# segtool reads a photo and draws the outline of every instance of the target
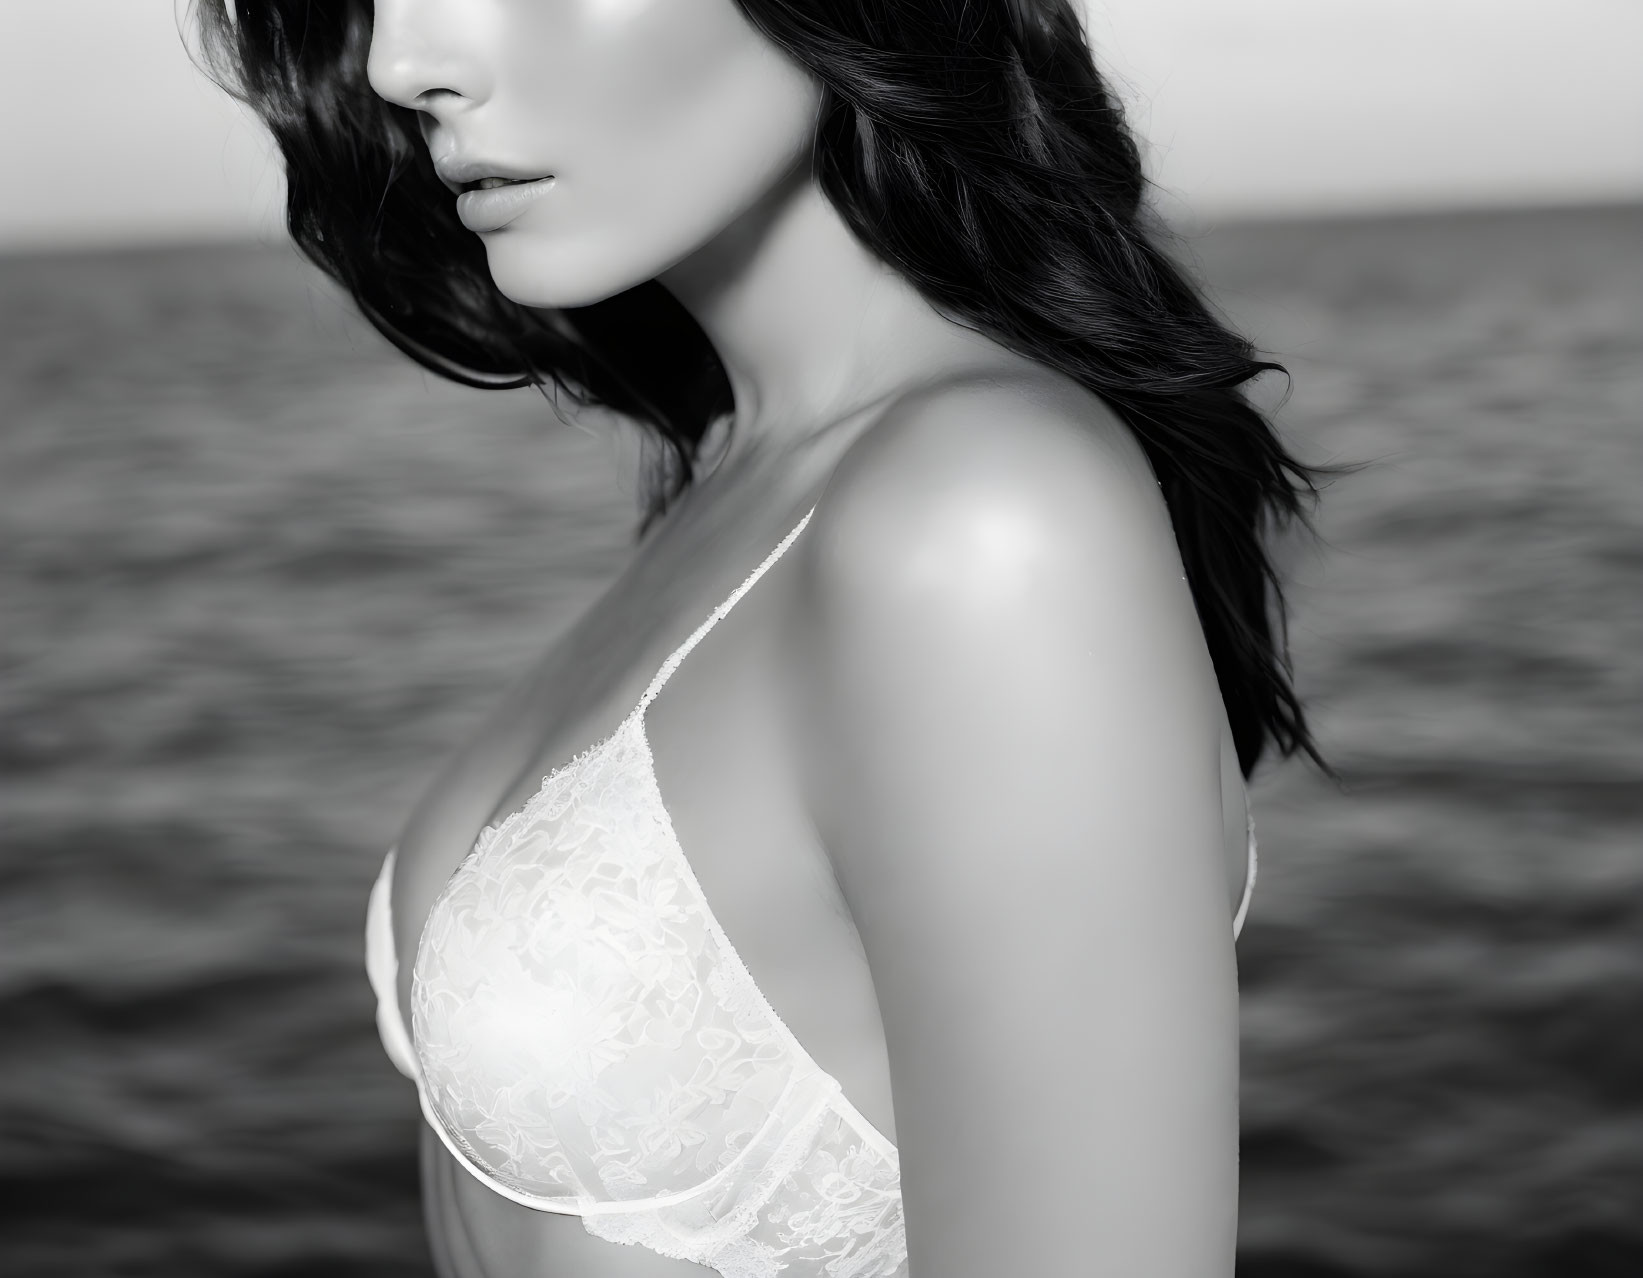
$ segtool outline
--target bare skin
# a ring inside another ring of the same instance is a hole
[[[613,730],[666,657],[818,501],[806,532],[682,665],[646,716],[661,791],[712,907],[776,1011],[862,1113],[902,1149],[912,1278],[980,1278],[989,1240],[965,1235],[985,1224],[944,1178],[976,1158],[944,1137],[973,1102],[929,1084],[931,1055],[969,1053],[956,1026],[931,1023],[920,1041],[913,1009],[943,1001],[895,937],[920,934],[934,953],[956,933],[877,873],[888,858],[862,814],[879,813],[879,833],[910,821],[837,765],[869,723],[836,720],[849,687],[912,688],[940,654],[940,633],[914,652],[893,641],[856,646],[861,626],[911,637],[921,617],[898,611],[882,577],[929,558],[935,527],[958,546],[967,534],[944,510],[1021,510],[1024,492],[1060,521],[1029,536],[1030,562],[1066,612],[1019,597],[1020,575],[978,573],[926,601],[923,615],[962,618],[992,589],[990,615],[1024,618],[997,650],[1026,652],[1098,615],[1137,616],[1136,633],[1094,630],[1083,650],[1114,682],[1087,688],[1105,735],[1063,743],[1095,781],[1039,815],[1034,847],[1077,842],[1092,807],[1134,853],[1096,866],[1102,892],[1129,904],[1106,932],[1131,939],[1133,962],[1097,952],[1067,998],[1111,1013],[1114,1042],[1142,1034],[1162,1055],[1067,1056],[1064,1065],[1107,1080],[1120,1104],[1061,1141],[1062,1181],[1094,1188],[1111,1207],[1106,1238],[1058,1238],[1047,1215],[1038,1260],[1051,1268],[1187,1278],[1230,1273],[1235,1177],[1236,1030],[1227,920],[1245,881],[1244,812],[1235,756],[1158,498],[1133,441],[1098,400],[1066,379],[943,317],[856,241],[817,189],[805,160],[820,90],[748,26],[729,0],[378,0],[370,79],[380,95],[420,112],[435,161],[502,159],[515,171],[555,174],[554,189],[510,226],[481,234],[499,288],[528,305],[578,306],[657,278],[690,309],[719,350],[737,396],[729,451],[652,533],[617,579],[527,675],[424,796],[402,834],[391,891],[405,1023],[417,942],[432,902],[484,827],[520,806],[547,773]],[[574,1216],[530,1210],[492,1193],[424,1132],[423,1190],[436,1259],[448,1278],[666,1278],[702,1267],[589,1237]],[[969,719],[887,715],[877,734],[903,741],[896,760],[934,759],[972,730],[971,756],[1018,730],[1046,741],[1064,725],[988,723],[979,708],[1008,695],[1010,671],[969,670],[955,648],[945,704],[977,710]],[[941,831],[943,811],[984,798],[972,789],[931,792],[909,771],[905,792],[937,794],[924,808],[931,855],[961,843]],[[1173,1054],[1202,1062],[1204,1122],[1176,1123],[1184,1083],[1157,1063]],[[1041,904],[1000,899],[989,926],[1028,945],[1045,927]],[[1159,972],[1161,997],[1203,1013],[1153,1025],[1143,971]],[[1079,688],[1083,664],[1052,671],[1035,657],[1014,669]],[[1001,1113],[975,1135],[1007,1159],[1013,1128]],[[1180,934],[1179,951],[1153,956],[1150,937]],[[822,632],[840,636],[830,655],[806,648]],[[992,1005],[973,981],[952,996]],[[1168,890],[1147,877],[1150,864],[1169,868]],[[1203,918],[1208,883],[1222,931]],[[906,865],[918,864],[922,843],[909,832]],[[872,904],[894,900],[895,929]],[[965,883],[963,857],[941,876]]]
[[[803,535],[691,654],[647,713],[647,730],[670,814],[717,916],[777,1012],[866,1117],[893,1141],[898,1139],[888,1048],[873,972],[825,841],[803,796],[803,753],[789,713],[799,681],[793,631],[805,615],[803,547],[822,528],[820,508]],[[546,774],[609,732],[633,706],[656,668],[802,517],[814,497],[776,502],[757,484],[760,497],[709,495],[710,476],[700,506],[677,508],[636,554],[630,566],[566,633],[423,798],[401,841],[395,896],[395,930],[419,930],[431,901],[484,827],[522,805]],[[702,1269],[640,1248],[620,1248],[588,1236],[574,1217],[534,1211],[499,1197],[461,1168],[429,1130],[424,1130],[424,1184],[431,1236],[449,1251],[445,1272],[454,1275],[582,1274],[595,1278],[658,1278]],[[1228,917],[1241,895],[1246,869],[1244,794],[1230,733],[1222,719],[1220,742],[1223,876]],[[1018,373],[942,385],[948,395],[1001,387],[1024,395]],[[411,972],[415,941],[399,947],[400,972]],[[409,982],[401,979],[401,1011],[409,1024]],[[849,442],[864,444],[871,428],[859,426]]]

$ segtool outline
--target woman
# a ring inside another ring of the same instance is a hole
[[[206,0],[202,14],[213,61],[270,126],[287,160],[291,233],[387,337],[428,368],[474,385],[553,387],[632,416],[666,444],[632,562],[434,783],[406,826],[371,899],[371,965],[385,1044],[419,1089],[427,1217],[438,1268],[445,1275],[858,1275],[977,1278],[1016,1273],[1205,1276],[1231,1273],[1236,1213],[1237,1022],[1233,940],[1253,874],[1242,783],[1266,748],[1311,749],[1275,634],[1279,602],[1261,531],[1296,509],[1310,482],[1239,389],[1263,369],[1148,238],[1139,156],[1064,0],[242,0]]]

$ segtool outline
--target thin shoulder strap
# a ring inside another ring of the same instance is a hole
[[[659,692],[687,655],[781,555],[804,528],[815,510],[813,505],[798,524],[725,601],[671,654],[658,671],[640,700],[636,713],[642,713]]]
[[[1233,922],[1233,934],[1235,941],[1240,934],[1245,921],[1250,904],[1257,873],[1258,853],[1253,812],[1246,807],[1247,849],[1247,862],[1246,879],[1241,900]]]

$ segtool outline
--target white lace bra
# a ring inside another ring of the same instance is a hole
[[[685,656],[789,546],[810,519],[809,514],[663,665],[636,707],[612,734],[551,773],[522,808],[483,832],[431,908],[416,951],[410,1034],[399,1016],[389,894],[394,852],[389,851],[371,894],[366,926],[367,972],[378,999],[378,1029],[392,1063],[416,1083],[424,1117],[461,1165],[497,1193],[532,1208],[578,1215],[589,1234],[711,1267],[728,1278],[907,1278],[897,1150],[844,1096],[837,1081],[819,1068],[765,1000],[715,917],[673,829],[655,776],[643,713]],[[1246,914],[1256,866],[1252,827],[1248,873],[1234,935]]]

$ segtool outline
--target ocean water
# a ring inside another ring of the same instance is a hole
[[[637,437],[607,418],[560,422],[537,395],[452,388],[408,366],[284,247],[237,246],[0,260],[0,1272],[14,1278],[430,1275],[417,1204],[415,1099],[377,1047],[360,936],[368,884],[419,789],[515,676],[621,567],[635,526]],[[1363,465],[1326,491],[1315,541],[1287,539],[1295,667],[1340,787],[1293,760],[1260,773],[1261,881],[1240,948],[1245,1046],[1241,1274],[1246,1278],[1612,1278],[1643,1273],[1643,597],[1643,208],[1218,228],[1188,245],[1221,307],[1294,375],[1261,391],[1305,457]]]

